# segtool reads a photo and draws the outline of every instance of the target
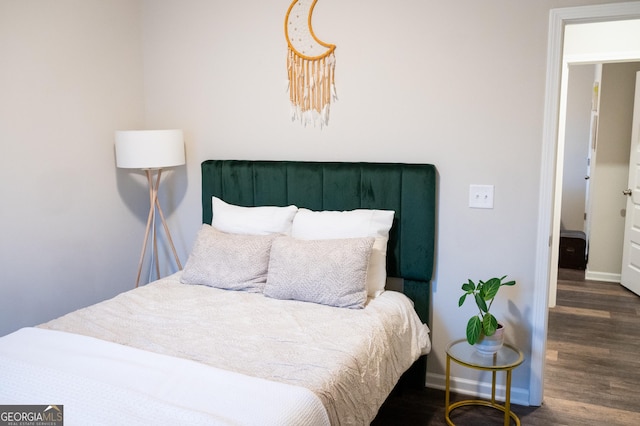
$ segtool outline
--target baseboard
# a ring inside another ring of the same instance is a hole
[[[480,382],[456,377],[452,377],[450,381],[450,391],[461,394],[479,398],[487,399],[491,399],[491,382]],[[529,406],[529,392],[527,388],[512,387],[511,392],[511,403],[525,406]],[[445,376],[440,374],[427,373],[426,386],[430,388],[445,390],[446,386]],[[496,398],[500,401],[504,401],[505,393],[505,388],[504,381],[504,373],[498,375],[496,390]]]
[[[604,272],[591,271],[587,269],[585,272],[585,279],[590,280],[608,282],[621,283],[621,274],[610,273]]]

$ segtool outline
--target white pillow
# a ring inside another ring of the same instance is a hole
[[[213,213],[211,225],[217,229],[224,232],[238,234],[262,235],[273,234],[290,234],[291,227],[293,219],[298,209],[296,206],[292,205],[285,207],[267,206],[253,207],[245,207],[229,204],[214,196],[212,199],[212,209]]]
[[[360,238],[317,240],[301,240],[286,236],[280,236],[272,244],[267,280],[263,293],[268,297],[317,303],[337,307],[359,309],[363,308],[367,298],[366,285],[367,270],[374,238]]]
[[[393,223],[394,211],[386,210],[376,210],[360,209],[349,211],[312,211],[301,207],[296,214],[293,220],[291,236],[300,239],[323,239],[375,237],[367,274],[367,293],[369,297],[376,297],[384,291],[386,279],[386,256],[389,231]]]
[[[203,224],[197,235],[196,241],[183,270],[180,281],[186,284],[197,284],[231,290],[240,290],[252,292],[261,292],[266,282],[271,247],[273,240],[277,238],[278,234],[262,235],[253,235],[231,234],[219,231],[207,224]]]

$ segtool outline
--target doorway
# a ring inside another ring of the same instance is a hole
[[[552,10],[550,14],[547,68],[547,83],[545,93],[545,104],[542,151],[539,215],[537,239],[535,281],[538,285],[534,298],[532,317],[533,326],[530,388],[530,405],[541,405],[543,399],[544,373],[549,295],[556,290],[560,222],[559,217],[559,208],[561,201],[561,179],[557,179],[556,166],[562,164],[564,135],[559,133],[559,124],[566,109],[566,100],[561,97],[561,86],[566,83],[567,73],[563,72],[570,62],[577,63],[640,60],[640,37],[611,37],[616,31],[615,25],[624,25],[630,21],[640,19],[640,1],[614,4],[557,9]],[[607,31],[605,39],[587,40],[586,45],[597,51],[577,51],[572,58],[567,57],[564,42],[565,28],[569,25],[589,24],[590,23],[610,24],[614,26]]]
[[[584,263],[577,268],[567,262],[572,254],[569,250],[578,250],[577,245],[566,242],[579,241],[583,250],[581,257],[585,259],[584,246],[590,249],[590,258],[585,273],[585,278],[590,280],[620,283],[622,266],[627,197],[622,193],[628,184],[631,134],[633,117],[636,74],[640,69],[640,62],[624,62],[570,65],[568,69],[567,108],[565,123],[565,130],[561,216],[560,266],[584,270]],[[561,237],[566,234],[571,237],[576,231],[584,232],[588,245],[581,240]],[[550,308],[553,297],[550,293]]]

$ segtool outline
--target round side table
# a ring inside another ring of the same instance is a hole
[[[509,426],[512,418],[516,425],[520,426],[520,419],[511,411],[510,404],[511,382],[512,370],[521,364],[524,360],[523,353],[515,347],[505,343],[501,349],[494,355],[483,355],[477,352],[475,348],[464,339],[460,339],[450,343],[446,350],[447,357],[446,366],[445,419],[448,425],[454,426],[449,414],[458,407],[474,405],[491,407],[504,412],[504,426]],[[460,401],[450,404],[450,366],[451,360],[468,368],[492,372],[492,393],[490,401],[477,399]],[[504,371],[506,375],[505,400],[504,406],[496,402],[496,376],[498,371]]]

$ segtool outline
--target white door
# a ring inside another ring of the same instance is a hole
[[[637,73],[634,103],[633,123],[629,169],[628,188],[623,192],[627,198],[623,254],[623,259],[621,277],[621,284],[640,296],[640,73]]]

